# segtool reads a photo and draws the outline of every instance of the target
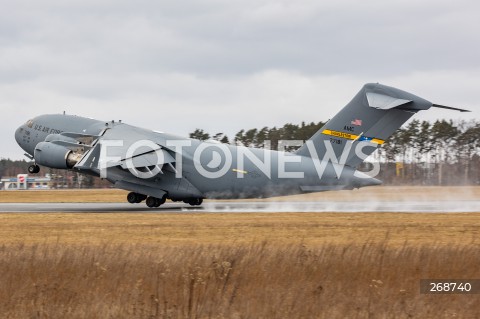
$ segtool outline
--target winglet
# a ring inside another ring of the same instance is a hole
[[[457,108],[446,106],[436,104],[432,104],[432,107],[440,108],[445,109],[454,110],[462,112],[472,112],[469,110]]]

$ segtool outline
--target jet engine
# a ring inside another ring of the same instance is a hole
[[[39,142],[35,148],[34,155],[35,162],[40,165],[46,166],[51,168],[64,169],[68,169],[73,168],[76,163],[80,160],[83,154],[75,152],[61,145],[59,145],[49,142]]]
[[[66,136],[59,134],[50,134],[45,138],[45,142],[49,142],[58,141],[66,142],[74,144],[78,144],[78,142],[76,139]]]

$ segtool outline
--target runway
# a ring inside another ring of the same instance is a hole
[[[128,213],[232,213],[252,213],[263,212],[267,213],[286,212],[328,212],[351,213],[372,212],[376,213],[387,212],[414,213],[444,213],[467,212],[480,212],[480,200],[471,200],[469,201],[394,201],[376,202],[360,201],[338,202],[327,201],[309,202],[287,202],[235,201],[206,201],[202,206],[196,207],[181,203],[167,203],[158,208],[150,209],[143,204],[113,203],[0,203],[0,213],[53,213],[57,212],[78,213],[115,213],[119,212]]]

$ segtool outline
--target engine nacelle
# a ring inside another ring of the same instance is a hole
[[[76,139],[59,134],[50,134],[45,138],[45,142],[60,141],[76,144],[78,144],[78,142]]]
[[[76,153],[66,147],[49,142],[39,142],[35,148],[34,155],[35,160],[37,164],[51,168],[66,169],[74,168],[73,167],[81,158],[82,154]]]

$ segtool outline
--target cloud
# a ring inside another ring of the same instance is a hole
[[[401,88],[440,104],[471,108],[477,111],[480,45],[476,40],[480,22],[476,16],[480,5],[472,1],[390,1],[334,1],[229,1],[211,0],[180,2],[175,1],[51,1],[19,1],[3,3],[0,15],[0,110],[8,115],[8,121],[0,129],[4,148],[0,156],[20,157],[21,153],[12,137],[16,126],[37,114],[64,111],[101,119],[120,118],[133,124],[185,135],[198,126],[212,132],[226,132],[230,135],[242,128],[279,125],[290,122],[326,120],[335,114],[367,82],[379,82]],[[457,113],[425,112],[424,118],[457,117]],[[479,117],[473,113],[462,116]]]
[[[384,2],[374,1],[361,2],[341,1],[335,4],[318,4],[314,1],[191,1],[187,4],[170,1],[155,3],[144,1],[134,4],[126,1],[96,3],[87,1],[64,5],[55,2],[34,4],[27,10],[14,3],[12,8],[3,11],[3,17],[14,15],[16,19],[7,19],[3,30],[9,30],[5,49],[13,50],[13,54],[27,59],[24,69],[34,72],[90,72],[95,70],[126,75],[132,72],[172,72],[227,75],[246,74],[273,69],[283,69],[312,74],[362,74],[372,76],[383,76],[393,73],[407,74],[415,71],[436,68],[452,69],[478,67],[479,43],[475,41],[480,22],[476,17],[473,2],[465,1],[461,4],[442,1],[420,3],[405,1]],[[31,55],[39,57],[32,60]]]

